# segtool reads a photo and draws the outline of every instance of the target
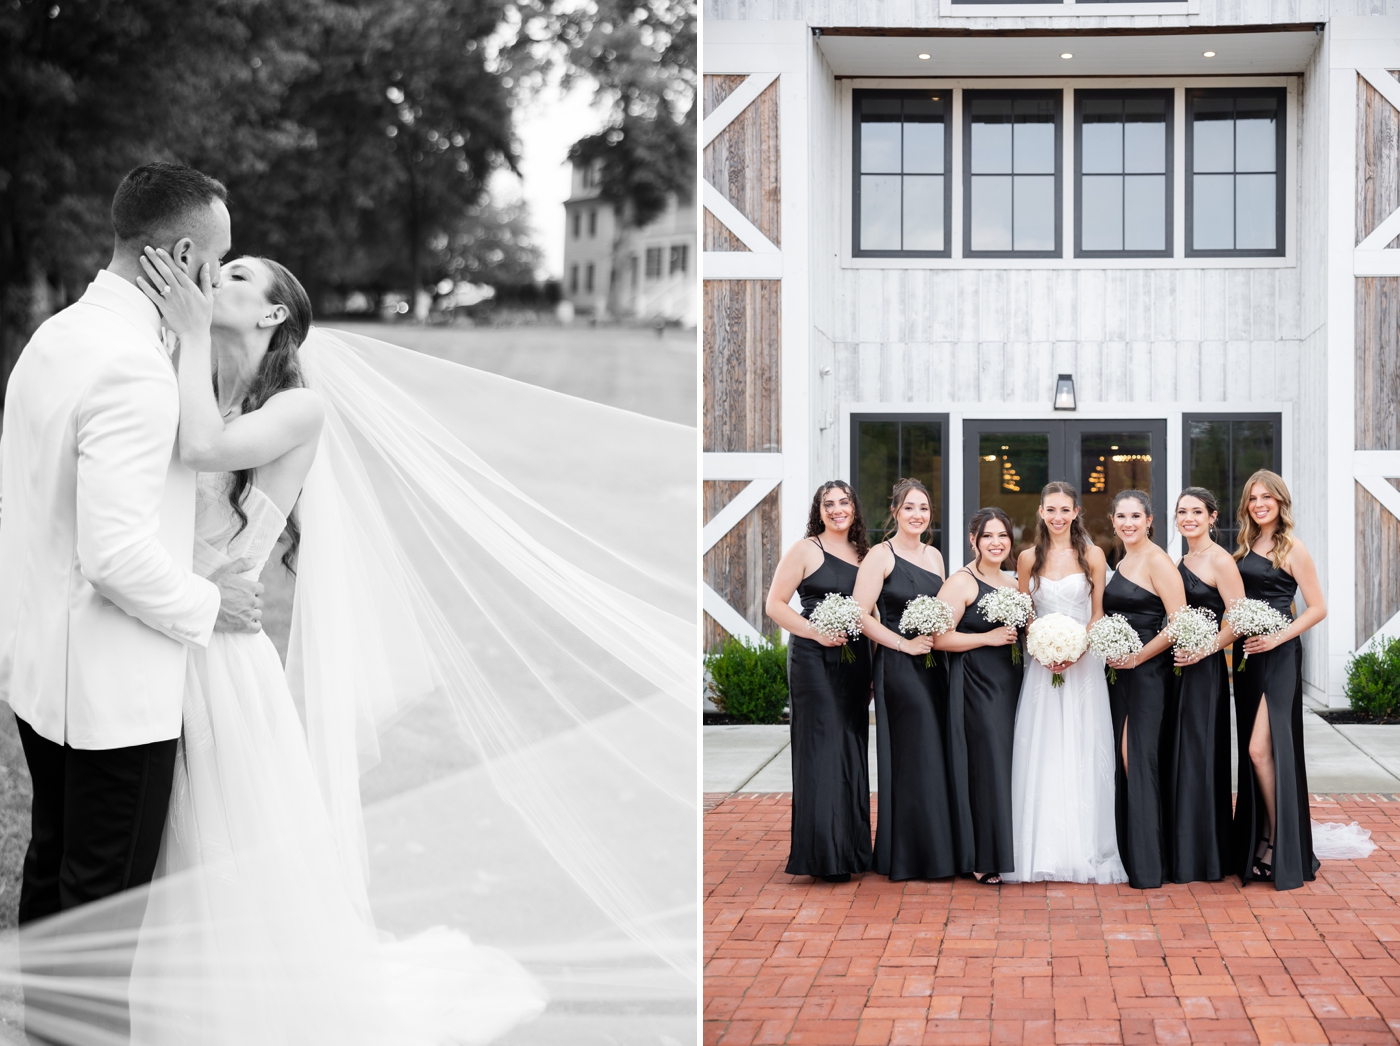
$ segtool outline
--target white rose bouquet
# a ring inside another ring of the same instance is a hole
[[[1206,608],[1187,606],[1181,609],[1171,618],[1164,632],[1171,640],[1175,650],[1194,657],[1202,657],[1214,652],[1218,634],[1218,628],[1214,612]],[[1181,666],[1174,665],[1174,673],[1181,676]]]
[[[1125,659],[1139,652],[1143,645],[1138,633],[1122,614],[1114,614],[1100,618],[1088,631],[1089,651],[1106,662]],[[1110,683],[1116,682],[1116,669],[1107,665],[1107,678]]]
[[[1075,661],[1082,656],[1089,644],[1088,631],[1083,625],[1064,614],[1052,613],[1035,619],[1028,627],[1026,638],[1026,652],[1047,668],[1052,665]],[[1052,687],[1061,687],[1064,683],[1064,675],[1056,671],[1052,676]]]
[[[1030,596],[1010,587],[998,587],[978,600],[977,606],[987,620],[1002,625],[1019,629],[1025,626],[1034,614],[1034,605]],[[1012,664],[1021,664],[1020,648],[1018,644],[1012,647]]]
[[[953,629],[953,612],[950,606],[935,597],[927,595],[921,595],[908,602],[899,622],[899,631],[907,635],[918,635],[937,636]],[[932,667],[932,651],[925,654],[925,667]]]
[[[864,614],[858,602],[849,596],[834,592],[827,595],[824,600],[813,609],[809,621],[813,628],[820,634],[831,639],[844,635],[852,639],[859,637],[862,633]],[[856,661],[856,656],[849,643],[843,646],[841,657],[843,661]]]
[[[1243,638],[1259,635],[1274,635],[1286,630],[1292,624],[1286,616],[1262,600],[1246,598],[1234,601],[1224,617],[1237,636]],[[1248,655],[1244,654],[1237,667],[1238,671],[1244,672]]]

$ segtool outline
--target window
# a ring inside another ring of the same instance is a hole
[[[1076,91],[1076,174],[1076,256],[1166,257],[1172,255],[1172,93],[1159,91]]]
[[[597,215],[598,213],[596,209],[590,209],[588,213],[588,234],[590,238],[595,238],[597,230]]]
[[[580,238],[581,232],[581,212],[575,211],[573,215],[573,238],[576,240]]]
[[[1062,91],[970,91],[964,93],[964,134],[965,254],[969,256],[1005,257],[1009,256],[1058,257],[1060,253],[1060,172]]]
[[[639,258],[636,254],[630,256],[629,262],[630,274],[630,287],[634,290],[638,287],[639,275]]]
[[[1281,471],[1281,414],[1202,414],[1183,416],[1184,458],[1186,465],[1185,486],[1203,486],[1215,494],[1220,507],[1216,541],[1228,551],[1234,553],[1238,532],[1237,511],[1245,482],[1252,473],[1262,468]]]
[[[579,266],[576,264],[571,266],[570,272],[569,287],[570,293],[577,293],[579,289]]]
[[[926,257],[949,256],[947,233],[950,216],[950,90],[893,91],[856,90],[854,94],[854,157],[853,254],[868,257],[911,256]]]
[[[674,245],[670,249],[669,274],[673,275],[678,272],[683,273],[687,272],[688,256],[688,245]]]
[[[590,262],[586,265],[585,282],[585,291],[589,293],[593,292],[595,283],[595,264]]]
[[[855,487],[873,544],[889,536],[884,527],[890,497],[895,482],[902,477],[917,478],[929,489],[932,502],[932,543],[947,556],[946,535],[947,475],[944,458],[947,415],[868,415],[852,417],[852,473]]]
[[[663,247],[647,247],[646,252],[645,275],[647,279],[659,279],[662,275]]]
[[[1187,256],[1279,256],[1284,254],[1284,206],[1285,92],[1281,89],[1195,89],[1187,91]]]

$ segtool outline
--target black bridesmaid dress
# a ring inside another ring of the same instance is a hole
[[[1244,881],[1251,881],[1254,856],[1265,831],[1265,814],[1248,748],[1261,698],[1266,702],[1272,741],[1275,771],[1275,820],[1272,863],[1274,885],[1280,890],[1295,889],[1314,879],[1320,865],[1313,852],[1302,721],[1302,651],[1300,638],[1294,638],[1270,651],[1248,656],[1243,671],[1235,671],[1235,696],[1239,758],[1238,794],[1232,833],[1232,865]],[[1285,571],[1274,567],[1271,560],[1250,550],[1238,564],[1247,597],[1265,601],[1291,619],[1291,607],[1297,588],[1296,580]],[[1244,653],[1242,640],[1234,647],[1234,664],[1238,666]]]
[[[1163,769],[1164,819],[1167,833],[1170,868],[1169,882],[1220,881],[1231,870],[1230,851],[1232,809],[1230,747],[1230,691],[1224,650],[1183,668],[1177,683],[1175,730]],[[1202,581],[1184,562],[1179,565],[1188,605],[1212,611],[1220,622],[1227,608],[1217,589]]]
[[[934,652],[932,667],[926,667],[924,654],[911,655],[883,647],[875,647],[873,672],[877,733],[878,814],[873,868],[893,880],[934,879],[955,875],[956,867],[945,745],[947,706],[946,653]],[[881,622],[896,632],[908,602],[920,595],[937,596],[944,578],[894,554],[895,564],[882,589],[878,604]]]
[[[842,647],[826,647],[806,637],[793,636],[789,642],[788,667],[791,713],[790,727],[793,786],[790,854],[785,871],[790,875],[839,876],[868,871],[872,860],[868,766],[868,737],[870,690],[869,642],[862,637],[848,642],[857,659],[853,662],[842,660]],[[832,591],[851,596],[859,568],[823,550],[823,564],[797,586],[804,618]]]
[[[984,875],[1015,871],[1011,779],[1015,721],[1023,674],[1023,666],[1013,663],[1013,646],[995,646],[949,654],[949,768],[953,792],[953,819],[958,873]],[[994,588],[972,574],[978,585],[978,597],[965,611],[955,631],[966,633],[984,633],[1003,627],[986,619],[977,602]]]
[[[1166,835],[1163,820],[1161,782],[1162,755],[1174,733],[1171,711],[1174,683],[1172,652],[1171,648],[1132,669],[1117,669],[1116,682],[1109,684],[1110,705],[1114,728],[1116,777],[1116,816],[1119,851],[1132,887],[1142,889],[1159,887],[1170,877]],[[1105,615],[1121,614],[1134,628],[1145,645],[1159,634],[1166,622],[1165,606],[1159,597],[1116,572],[1105,587],[1102,603]],[[1128,734],[1128,767],[1125,773],[1122,758],[1122,742],[1125,723],[1131,724]]]

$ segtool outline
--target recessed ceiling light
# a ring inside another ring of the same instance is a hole
[[[1067,52],[1060,54],[1061,59],[1071,59],[1074,54]]]
[[[1216,51],[1203,51],[1203,56],[1207,58],[1212,58],[1216,56]]]
[[[929,60],[931,57],[931,55],[927,53],[920,53],[918,56],[919,59],[924,60]]]

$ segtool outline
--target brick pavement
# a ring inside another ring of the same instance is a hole
[[[865,1044],[1124,1043],[1394,1043],[1400,1026],[1400,804],[1393,796],[1313,796],[1313,818],[1361,822],[1380,846],[1367,861],[1324,863],[1317,881],[1290,893],[1231,880],[1139,891],[1127,887],[1053,883],[982,887],[969,880],[893,883],[872,872],[839,886],[785,875],[790,794],[706,796],[705,833],[705,1043],[709,1045],[795,1043]]]

